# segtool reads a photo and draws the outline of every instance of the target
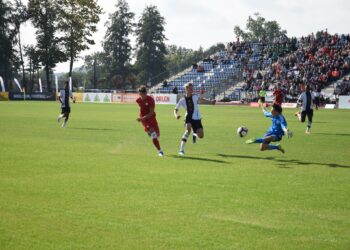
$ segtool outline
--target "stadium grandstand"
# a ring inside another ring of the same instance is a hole
[[[193,65],[186,70],[167,80],[167,85],[159,84],[151,90],[160,93],[170,93],[176,88],[179,94],[183,93],[183,85],[188,82],[192,82],[195,86],[194,91],[205,93],[207,96],[214,97],[218,100],[238,100],[246,98],[256,99],[258,93],[261,89],[272,90],[276,84],[280,83],[288,101],[295,99],[301,91],[301,87],[306,84],[310,84],[315,89],[325,90],[328,86],[328,97],[336,94],[349,92],[350,35],[331,35],[326,31],[318,33],[316,37],[313,33],[301,39],[282,37],[271,43],[263,42],[252,43],[242,42],[232,42],[227,45],[226,51],[219,52]]]

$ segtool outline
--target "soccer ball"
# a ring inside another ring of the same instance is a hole
[[[243,126],[241,128],[240,126],[237,130],[237,135],[240,137],[244,137],[246,136],[248,132],[248,128]]]

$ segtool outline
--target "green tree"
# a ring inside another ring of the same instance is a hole
[[[273,41],[274,39],[282,36],[286,36],[287,32],[281,29],[280,25],[275,21],[268,21],[258,13],[254,13],[254,17],[249,16],[247,21],[246,26],[247,31],[242,30],[239,26],[234,26],[234,32],[237,38],[241,38],[245,41],[254,42],[262,41],[263,40],[269,42]]]
[[[164,42],[166,38],[164,34],[164,30],[165,20],[160,14],[156,6],[151,5],[145,8],[139,21],[137,25],[136,33],[137,37],[137,60],[135,64],[135,67],[138,73],[138,82],[145,83],[149,81],[153,84],[158,82],[167,77],[165,56],[166,54],[166,47]]]
[[[47,90],[51,93],[51,87],[50,74],[52,73],[52,69],[56,66],[57,63],[62,62],[67,60],[66,56],[64,52],[62,52],[62,39],[58,38],[56,34],[58,30],[58,22],[59,24],[57,9],[53,0],[30,0],[28,4],[29,8],[29,14],[33,24],[36,29],[37,48],[36,51],[40,61],[44,67],[46,78]]]
[[[201,47],[197,50],[188,49],[180,46],[173,45],[167,46],[166,64],[166,68],[170,75],[176,74],[184,70],[192,65],[192,64],[197,62],[212,55],[217,52],[225,49],[225,44],[220,43],[212,46],[210,48],[204,51]]]
[[[132,49],[130,42],[129,36],[133,31],[133,25],[134,27],[133,19],[135,14],[129,11],[129,6],[125,0],[118,0],[118,3],[116,5],[117,10],[109,16],[109,21],[106,23],[107,29],[104,39],[103,45],[104,51],[108,58],[109,63],[106,66],[108,67],[109,77],[111,79],[116,75],[121,75],[124,81],[130,72],[130,60]]]
[[[91,83],[91,87],[95,89],[98,88],[106,87],[105,85],[107,77],[107,66],[109,59],[104,52],[96,52],[92,54],[86,56],[85,55],[83,68],[86,72],[87,76],[87,81]]]
[[[95,31],[96,33],[96,25],[100,20],[99,16],[103,10],[98,5],[96,0],[57,0],[56,2],[59,13],[59,29],[63,34],[63,41],[65,48],[66,53],[70,61],[69,73],[69,77],[72,76],[73,65],[79,54],[83,51],[89,48],[89,45],[94,45],[94,40],[90,38]]]
[[[13,10],[10,6],[10,4],[8,1],[0,0],[0,74],[4,79],[5,81],[10,79],[12,76],[12,68],[16,60],[14,45],[17,41],[16,34],[17,36],[17,30],[13,22]]]
[[[32,92],[33,90],[34,83],[35,79],[35,72],[36,72],[41,69],[40,62],[40,58],[39,53],[36,47],[32,45],[30,45],[24,47],[24,54],[26,57],[28,62],[28,66],[27,70],[29,73],[29,92]]]
[[[22,69],[22,83],[24,88],[27,89],[26,82],[25,74],[24,61],[22,48],[21,35],[20,29],[21,25],[27,21],[28,17],[27,8],[22,4],[21,0],[15,0],[15,10],[13,14],[13,19],[15,27],[17,31],[17,40],[19,52],[19,56],[20,60],[19,63]]]

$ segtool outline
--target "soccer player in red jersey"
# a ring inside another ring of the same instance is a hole
[[[273,104],[279,104],[277,105],[282,106],[283,96],[284,95],[282,89],[281,91],[281,86],[279,83],[277,86],[277,90],[276,88],[273,93],[274,99],[274,100]]]
[[[155,102],[153,98],[151,96],[147,95],[147,91],[146,86],[143,85],[139,87],[138,92],[140,97],[136,100],[140,108],[140,111],[139,118],[137,118],[137,121],[142,123],[144,129],[147,134],[152,138],[154,146],[157,148],[159,157],[165,155],[161,149],[160,144],[158,140],[160,133],[157,120],[156,119],[156,113],[154,112],[155,106]]]

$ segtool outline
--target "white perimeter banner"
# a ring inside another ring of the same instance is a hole
[[[156,104],[172,104],[176,105],[177,101],[177,95],[173,94],[150,94],[154,99]]]
[[[297,108],[297,103],[282,103],[282,108]]]
[[[113,94],[112,98],[112,102],[119,103],[135,103],[137,98],[139,98],[139,96],[138,94],[128,93],[127,94],[121,93],[116,93],[118,94]],[[177,95],[173,94],[150,94],[154,99],[156,104],[171,104],[175,105],[177,101]]]
[[[112,101],[112,94],[110,93],[84,93],[83,96],[83,102],[100,103],[111,103]]]
[[[341,109],[350,109],[350,96],[339,96],[339,101],[338,108]]]

